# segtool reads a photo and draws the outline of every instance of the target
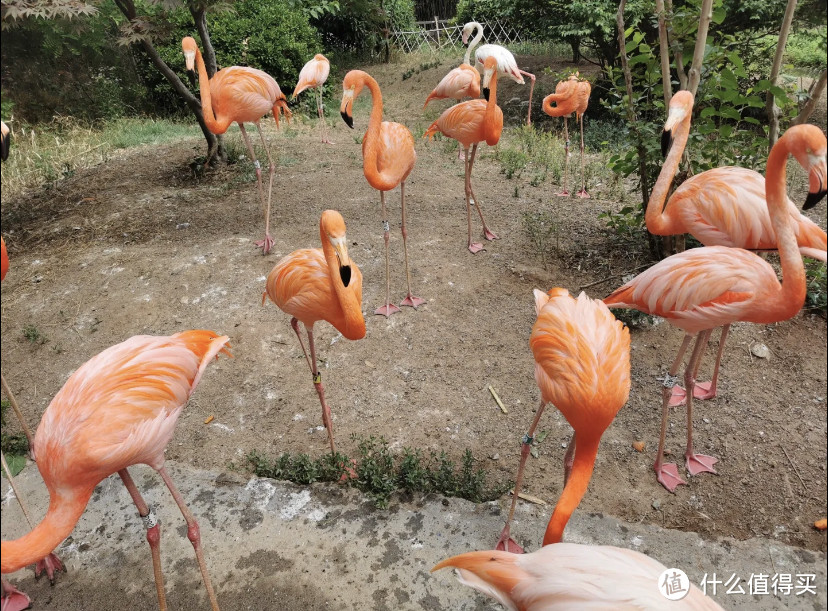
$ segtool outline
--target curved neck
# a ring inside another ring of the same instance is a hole
[[[367,87],[372,97],[372,107],[368,127],[363,140],[363,164],[364,172],[372,187],[382,191],[392,190],[398,183],[397,177],[381,172],[378,167],[378,158],[383,145],[380,135],[383,111],[383,104],[381,91],[375,79],[369,75],[365,74],[363,81],[365,87]]]
[[[196,53],[195,60],[198,73],[200,97],[203,117],[207,128],[214,134],[221,134],[225,133],[231,121],[223,122],[219,122],[216,118],[213,109],[210,88],[210,81],[200,49],[196,47]]]
[[[581,437],[576,433],[574,440],[575,444],[575,454],[570,475],[562,493],[556,505],[547,527],[543,541],[543,545],[560,542],[565,528],[573,512],[578,506],[588,487],[600,442],[600,436],[595,439]]]
[[[684,230],[674,231],[671,226],[669,215],[663,210],[667,197],[689,137],[692,111],[688,110],[686,115],[673,131],[674,136],[672,145],[651,193],[645,213],[645,222],[649,232],[658,235],[669,235],[673,233],[684,233]]]
[[[475,31],[475,35],[474,37],[467,47],[464,57],[464,64],[470,65],[470,58],[472,50],[477,46],[482,39],[483,35],[483,28],[481,24],[474,22]]]
[[[51,490],[50,504],[46,516],[32,531],[20,538],[12,541],[2,541],[0,552],[3,574],[13,572],[38,561],[49,555],[72,531],[83,512],[94,490],[93,486],[86,491],[73,490],[74,494],[63,495]]]
[[[500,133],[496,133],[495,117],[497,106],[497,69],[492,74],[489,85],[489,97],[484,115],[484,127],[487,144],[493,138],[499,138]]]
[[[356,280],[355,275],[356,271],[352,268],[350,281],[348,288],[344,285],[340,271],[340,264],[334,248],[324,229],[320,224],[320,235],[324,257],[327,264],[330,281],[343,314],[343,328],[339,329],[347,339],[359,339],[365,335],[365,325],[361,310],[361,302],[359,297],[351,287]]]

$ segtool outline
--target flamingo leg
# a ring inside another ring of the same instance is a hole
[[[164,611],[167,609],[163,575],[161,568],[160,551],[160,540],[161,536],[160,523],[140,493],[127,469],[121,469],[118,473],[137,508],[147,530],[146,538],[150,546],[153,565],[153,570],[160,611]]]
[[[583,115],[575,117],[580,124],[580,134],[581,138],[580,145],[580,159],[581,171],[582,187],[577,193],[578,197],[585,198],[589,198],[590,196],[586,190],[585,185],[584,153],[585,149],[584,144],[584,138]]]
[[[291,325],[293,329],[297,336],[306,359],[307,364],[308,364],[312,374],[314,374],[316,370],[315,366],[311,362],[310,358],[306,349],[299,330],[298,323],[299,322],[297,318],[293,317],[291,320]]]
[[[692,476],[704,472],[716,473],[712,466],[719,460],[715,457],[694,453],[692,435],[693,398],[693,393],[695,385],[695,380],[703,353],[712,330],[707,330],[699,334],[694,350],[685,370],[687,425],[686,468]]]
[[[25,420],[21,410],[4,376],[0,372],[0,384],[2,384],[2,388],[8,399],[10,404],[19,420],[22,429],[27,439],[29,447],[29,454],[33,461],[35,460],[34,449],[34,438]]]
[[[468,250],[474,254],[484,249],[482,244],[473,242],[472,239],[471,216],[470,199],[472,197],[470,181],[471,165],[471,157],[468,146],[465,150],[464,164],[465,170],[465,183],[464,187],[465,195],[465,201],[467,214],[468,236]]]
[[[27,595],[16,588],[3,578],[2,581],[2,607],[2,611],[22,611],[31,608],[31,600]]]
[[[389,317],[393,314],[401,310],[395,305],[390,303],[390,269],[389,252],[390,226],[388,220],[387,210],[384,191],[380,191],[381,199],[382,215],[384,231],[385,258],[386,286],[386,305],[378,308],[374,311],[374,315],[382,315]]]
[[[564,115],[564,126],[565,148],[565,166],[564,175],[563,190],[555,195],[561,196],[569,196],[567,184],[568,184],[568,169],[570,153],[569,149],[570,141],[568,133],[568,117]]]
[[[327,136],[327,123],[324,114],[323,98],[322,89],[322,84],[317,88],[317,105],[322,134],[322,142],[328,144],[334,144]]]
[[[249,154],[253,162],[256,174],[258,191],[260,203],[260,210],[266,209],[265,199],[263,189],[261,165],[256,156],[251,142],[247,133],[242,123],[238,124]],[[267,251],[264,248],[269,238],[267,234],[267,218],[270,214],[266,214],[266,234],[264,240],[256,243],[256,247],[263,247],[263,255],[269,250],[269,245]],[[272,246],[272,238],[270,242]]]
[[[723,326],[715,363],[713,374],[710,382],[697,382],[694,389],[694,397],[698,399],[705,400],[715,398],[717,394],[717,384],[720,365],[724,350],[725,344],[729,331],[730,325]]]
[[[401,198],[402,220],[402,225],[401,229],[404,247],[404,252],[405,268],[408,292],[406,298],[401,302],[400,306],[409,306],[415,309],[420,305],[424,304],[425,300],[421,298],[413,296],[411,289],[411,284],[407,246],[406,212],[405,201],[405,182],[401,181]]]
[[[323,412],[322,418],[328,434],[332,455],[336,454],[331,413],[330,409],[325,400],[324,388],[321,379],[321,375],[318,370],[315,351],[315,346],[313,337],[312,328],[306,327],[308,338],[309,347],[313,364],[312,370],[313,376],[313,382],[320,400]]]
[[[471,176],[473,165],[475,161],[478,144],[475,143],[472,148],[471,157],[469,164],[469,189],[471,196],[471,198],[474,203],[481,220],[485,238],[490,241],[498,239],[498,236],[491,231],[487,226],[476,196],[473,191],[471,184]]]
[[[656,459],[653,467],[657,475],[657,479],[668,491],[673,492],[678,485],[687,483],[679,477],[676,465],[672,463],[663,463],[664,450],[672,389],[675,383],[676,375],[692,337],[689,333],[685,335],[676,357],[662,385],[662,418],[660,436]]]
[[[527,125],[531,125],[531,113],[533,92],[535,84],[536,79],[535,75],[525,71],[518,69],[521,74],[529,77],[531,81],[530,90],[529,104],[527,120]]]
[[[219,611],[218,603],[207,569],[201,544],[200,529],[198,523],[186,504],[183,498],[175,485],[171,479],[165,467],[161,466],[158,471],[170,491],[178,506],[188,526],[187,536],[193,545],[198,563],[213,611]]]
[[[263,254],[267,254],[272,247],[274,242],[269,233],[269,223],[272,193],[275,171],[275,164],[272,158],[269,145],[266,141],[260,125],[260,120],[255,122],[264,149],[267,155],[269,166],[269,183],[267,201],[265,213],[265,238],[261,241],[257,242],[255,246],[263,248]]]
[[[521,454],[519,466],[513,493],[512,501],[506,523],[497,542],[495,549],[508,551],[515,553],[523,553],[524,549],[510,537],[510,524],[515,512],[519,494],[521,490],[525,466],[526,462],[531,451],[531,447],[534,440],[534,432],[544,411],[546,404],[542,399],[540,405],[537,410],[529,430],[522,440]]]

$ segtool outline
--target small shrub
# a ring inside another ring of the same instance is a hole
[[[45,344],[48,340],[39,330],[36,326],[29,324],[23,328],[22,332],[24,336],[30,343],[34,344],[41,345]]]
[[[539,255],[543,263],[545,269],[549,261],[550,254],[550,250],[559,251],[559,237],[558,226],[552,216],[551,212],[546,210],[538,212],[523,213],[523,224],[538,255]],[[554,246],[551,244],[554,237]]]
[[[0,403],[0,450],[6,455],[11,468],[12,457],[19,456],[24,458],[29,449],[28,442],[24,434],[9,434],[6,432],[7,428],[6,424],[7,411],[10,407],[9,400],[3,399]],[[20,468],[15,473],[13,468],[13,475],[16,475]]]
[[[826,264],[816,261],[808,261],[806,264],[806,280],[807,284],[805,305],[804,308],[813,311],[817,311],[824,316],[828,313],[828,283],[826,277]]]

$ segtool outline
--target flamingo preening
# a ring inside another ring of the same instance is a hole
[[[416,308],[426,301],[412,294],[408,257],[405,196],[405,183],[416,162],[416,156],[413,137],[407,127],[395,122],[382,121],[383,107],[381,90],[376,80],[364,71],[354,70],[347,73],[343,81],[343,95],[340,108],[341,116],[348,126],[353,129],[352,109],[354,100],[358,97],[363,88],[367,88],[372,96],[372,109],[367,130],[362,140],[363,172],[370,186],[380,191],[385,249],[386,291],[385,305],[376,309],[374,313],[388,317],[401,310],[390,302],[390,273],[389,250],[390,229],[385,201],[385,193],[400,185],[402,214],[401,229],[403,239],[406,279],[408,293],[400,305]]]
[[[773,267],[755,254],[740,248],[713,246],[691,249],[664,259],[609,295],[604,301],[610,307],[626,307],[661,316],[686,334],[664,382],[660,440],[654,467],[659,482],[671,491],[685,482],[678,474],[676,464],[663,464],[663,454],[672,388],[677,381],[676,375],[693,335],[697,337],[694,349],[685,369],[684,378],[686,391],[687,425],[686,467],[691,475],[706,472],[716,473],[713,467],[717,458],[694,453],[692,433],[692,415],[695,380],[701,357],[712,329],[739,321],[769,324],[788,320],[800,311],[806,296],[805,270],[795,234],[786,194],[786,168],[788,155],[792,154],[809,174],[809,192],[803,208],[807,209],[815,205],[826,194],[826,136],[820,129],[812,125],[798,125],[790,128],[772,148],[767,162],[765,196],[780,258],[783,280],[781,284]]]
[[[329,60],[323,54],[317,54],[305,64],[300,72],[298,82],[292,94],[292,99],[295,99],[297,95],[306,89],[312,88],[316,90],[318,118],[320,122],[322,134],[322,143],[333,144],[327,137],[327,125],[324,112],[322,92],[323,86],[329,76],[330,68]]]
[[[193,37],[186,37],[181,40],[187,70],[191,73],[197,68],[204,123],[213,134],[224,134],[232,122],[237,122],[256,170],[259,198],[265,217],[265,238],[255,244],[267,255],[274,242],[269,233],[270,207],[275,166],[260,124],[261,117],[272,111],[278,128],[281,111],[289,118],[291,114],[284,95],[273,77],[258,69],[234,66],[221,69],[210,80],[200,51]],[[266,204],[263,190],[260,165],[244,126],[244,122],[255,123],[268,158],[270,179]]]
[[[46,556],[72,532],[98,484],[111,474],[118,472],[144,521],[151,550],[159,607],[167,609],[160,560],[160,525],[138,490],[127,468],[136,464],[148,464],[160,474],[185,518],[188,539],[192,542],[213,611],[220,609],[205,564],[198,524],[164,466],[164,451],[172,437],[178,418],[209,362],[221,352],[227,353],[228,338],[209,331],[195,330],[168,336],[136,336],[105,350],[85,363],[72,374],[45,411],[36,435],[37,465],[50,494],[50,505],[45,517],[31,532],[14,541],[2,541],[2,574],[13,572]]]
[[[580,126],[580,133],[581,137],[580,146],[581,177],[582,181],[581,188],[577,193],[578,197],[589,198],[585,185],[584,158],[584,143],[583,116],[588,104],[591,91],[591,86],[588,81],[579,79],[577,71],[566,79],[558,82],[555,93],[549,95],[544,98],[541,109],[547,114],[554,117],[563,116],[565,132],[565,163],[563,191],[556,195],[568,196],[568,168],[570,154],[569,150],[568,117],[575,111],[576,121]],[[553,102],[557,106],[552,106]]]
[[[268,276],[263,301],[268,297],[281,309],[292,316],[291,325],[298,338],[312,374],[313,382],[320,400],[323,412],[323,422],[327,430],[332,454],[336,454],[331,414],[325,399],[324,389],[318,368],[312,327],[320,319],[330,323],[347,339],[356,340],[365,337],[366,328],[361,309],[362,287],[362,273],[348,255],[345,223],[340,213],[333,210],[325,210],[320,218],[320,237],[323,248],[297,250],[281,259]],[[301,321],[307,331],[310,358],[302,340],[298,325]]]

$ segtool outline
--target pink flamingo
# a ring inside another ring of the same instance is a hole
[[[306,89],[312,88],[316,89],[317,99],[317,108],[322,134],[322,143],[333,144],[327,137],[327,125],[325,120],[322,93],[323,86],[329,76],[330,68],[329,60],[323,54],[317,54],[305,64],[300,72],[299,79],[291,98],[295,99],[297,95]]]
[[[160,608],[167,609],[160,560],[160,525],[138,490],[127,468],[135,464],[148,464],[160,474],[187,522],[187,536],[193,545],[213,611],[219,610],[201,548],[199,525],[164,467],[164,451],[172,437],[178,417],[211,359],[227,349],[228,338],[209,331],[193,330],[167,337],[136,336],[103,351],[76,370],[50,403],[37,430],[38,468],[50,493],[50,506],[42,522],[29,533],[14,541],[2,541],[2,574],[16,571],[46,556],[71,533],[98,484],[116,471],[127,488],[147,529]]]
[[[477,69],[470,64],[470,53],[479,43],[483,35],[482,26],[475,37],[467,47],[462,65],[451,70],[430,93],[425,102],[423,108],[425,108],[432,99],[441,99],[452,98],[458,100],[468,97],[475,99],[480,97],[480,74]],[[465,24],[463,31],[463,41],[465,45],[471,32],[474,27],[475,21]]]
[[[261,206],[265,209],[265,238],[255,244],[267,255],[274,242],[269,233],[270,207],[275,166],[261,128],[260,119],[271,110],[278,128],[280,112],[284,112],[288,119],[291,115],[285,97],[275,80],[263,71],[252,68],[235,66],[224,68],[216,72],[210,80],[200,51],[193,37],[186,37],[181,40],[187,70],[191,73],[197,68],[204,121],[212,134],[224,134],[232,122],[237,122],[255,167]],[[260,165],[244,126],[244,122],[255,123],[268,158],[270,179],[266,206],[263,190]]]
[[[663,454],[672,388],[677,381],[675,377],[692,337],[698,335],[694,349],[685,369],[687,428],[686,467],[691,475],[706,472],[716,473],[713,466],[718,460],[714,457],[695,453],[692,438],[692,412],[695,378],[703,351],[712,329],[738,321],[768,324],[787,320],[801,310],[806,294],[805,271],[793,228],[785,190],[787,157],[791,153],[809,174],[809,194],[803,207],[807,209],[815,205],[826,193],[826,137],[819,128],[810,124],[791,127],[775,144],[768,158],[765,189],[771,223],[776,236],[784,281],[780,283],[772,266],[748,250],[718,246],[695,248],[664,259],[612,293],[604,301],[609,307],[627,307],[664,317],[673,325],[685,331],[684,340],[664,382],[660,441],[654,468],[659,482],[670,491],[686,482],[679,477],[676,464],[663,464]]]
[[[712,169],[693,176],[679,186],[668,200],[667,196],[686,146],[689,136],[694,99],[690,91],[682,90],[672,97],[662,139],[663,153],[672,144],[649,200],[645,217],[647,227],[651,234],[666,236],[689,233],[707,247],[717,245],[755,250],[776,250],[777,243],[765,197],[765,178],[757,172],[740,167],[728,166]],[[792,201],[786,198],[793,229],[801,254],[826,262],[826,232],[800,212]],[[712,378],[710,382],[697,382],[694,391],[696,399],[710,399],[716,396],[718,376],[729,325],[725,325],[722,330]],[[671,405],[684,404],[685,390],[677,384],[673,389]]]
[[[568,196],[567,184],[568,180],[569,150],[568,117],[574,111],[576,115],[576,121],[580,126],[581,139],[580,152],[582,187],[576,194],[580,197],[589,199],[589,195],[585,188],[584,161],[583,115],[588,105],[591,87],[588,81],[578,79],[580,75],[576,72],[564,80],[558,82],[555,93],[547,96],[543,99],[542,109],[547,115],[555,117],[564,116],[565,138],[565,167],[563,191],[556,195],[563,196]],[[555,108],[550,104],[556,103]]]

